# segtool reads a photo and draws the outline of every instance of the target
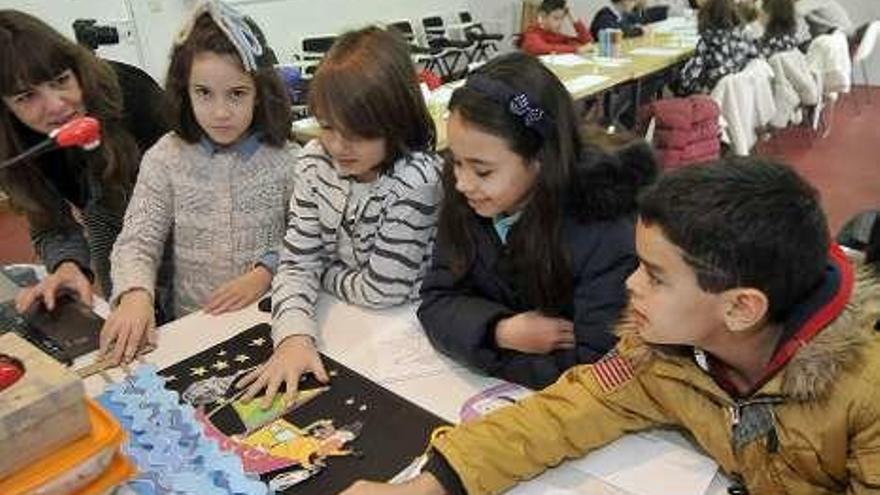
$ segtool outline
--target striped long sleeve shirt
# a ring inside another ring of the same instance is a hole
[[[316,335],[315,310],[319,290],[323,289],[346,302],[372,308],[381,308],[401,304],[418,297],[420,285],[430,259],[442,195],[440,178],[442,161],[434,154],[417,152],[409,154],[396,161],[373,182],[361,185],[352,178],[340,175],[331,158],[318,141],[314,140],[303,149],[296,166],[286,234],[283,243],[279,267],[273,282],[272,298],[273,335],[276,343],[291,335]]]

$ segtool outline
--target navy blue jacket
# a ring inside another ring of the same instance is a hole
[[[594,40],[598,40],[600,31],[604,29],[621,29],[625,38],[643,35],[643,29],[638,23],[638,16],[630,14],[624,14],[618,17],[618,13],[611,7],[605,6],[594,17],[590,26],[590,30]]]
[[[634,248],[634,226],[630,218],[599,222],[579,223],[572,219],[563,224],[572,272],[574,290],[572,303],[558,309],[558,316],[574,321],[576,346],[573,350],[558,350],[546,355],[528,354],[498,348],[495,344],[495,325],[501,319],[537,308],[526,297],[525,282],[514,272],[507,247],[502,245],[490,221],[473,215],[465,227],[472,230],[477,254],[464,276],[457,278],[450,269],[445,247],[439,240],[435,248],[432,266],[422,285],[422,302],[418,311],[419,318],[433,345],[446,354],[487,374],[534,388],[541,388],[555,381],[561,373],[575,364],[594,362],[613,347],[616,341],[610,330],[626,301],[625,280],[638,264]],[[510,234],[515,235],[516,224]]]

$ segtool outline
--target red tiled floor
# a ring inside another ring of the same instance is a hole
[[[31,246],[29,238],[26,220],[22,217],[5,210],[0,210],[0,264],[4,264],[16,262],[30,262],[34,261],[36,257]]]
[[[757,153],[775,157],[796,168],[820,191],[830,227],[834,233],[851,217],[858,212],[870,208],[880,208],[880,87],[871,87],[871,99],[869,104],[864,87],[860,87],[838,102],[833,114],[830,133],[826,138],[811,137],[805,129],[788,129],[778,133],[770,141],[760,144]]]

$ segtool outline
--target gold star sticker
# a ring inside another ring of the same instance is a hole
[[[249,360],[249,356],[242,354],[238,354],[233,360],[239,363],[243,363]]]
[[[224,370],[225,369],[229,367],[229,365],[227,362],[223,360],[218,360],[220,361],[215,362],[211,367],[218,371]]]
[[[265,343],[265,339],[261,337],[252,340],[249,345],[258,347],[263,345]]]
[[[191,368],[191,375],[200,377],[208,373],[208,370],[204,367],[202,366],[194,368]]]

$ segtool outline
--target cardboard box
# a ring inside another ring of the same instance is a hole
[[[89,433],[91,428],[86,404],[83,384],[77,375],[17,335],[9,333],[0,336],[0,353],[19,361],[24,366],[24,374],[19,380],[0,391],[0,480],[30,463]]]

